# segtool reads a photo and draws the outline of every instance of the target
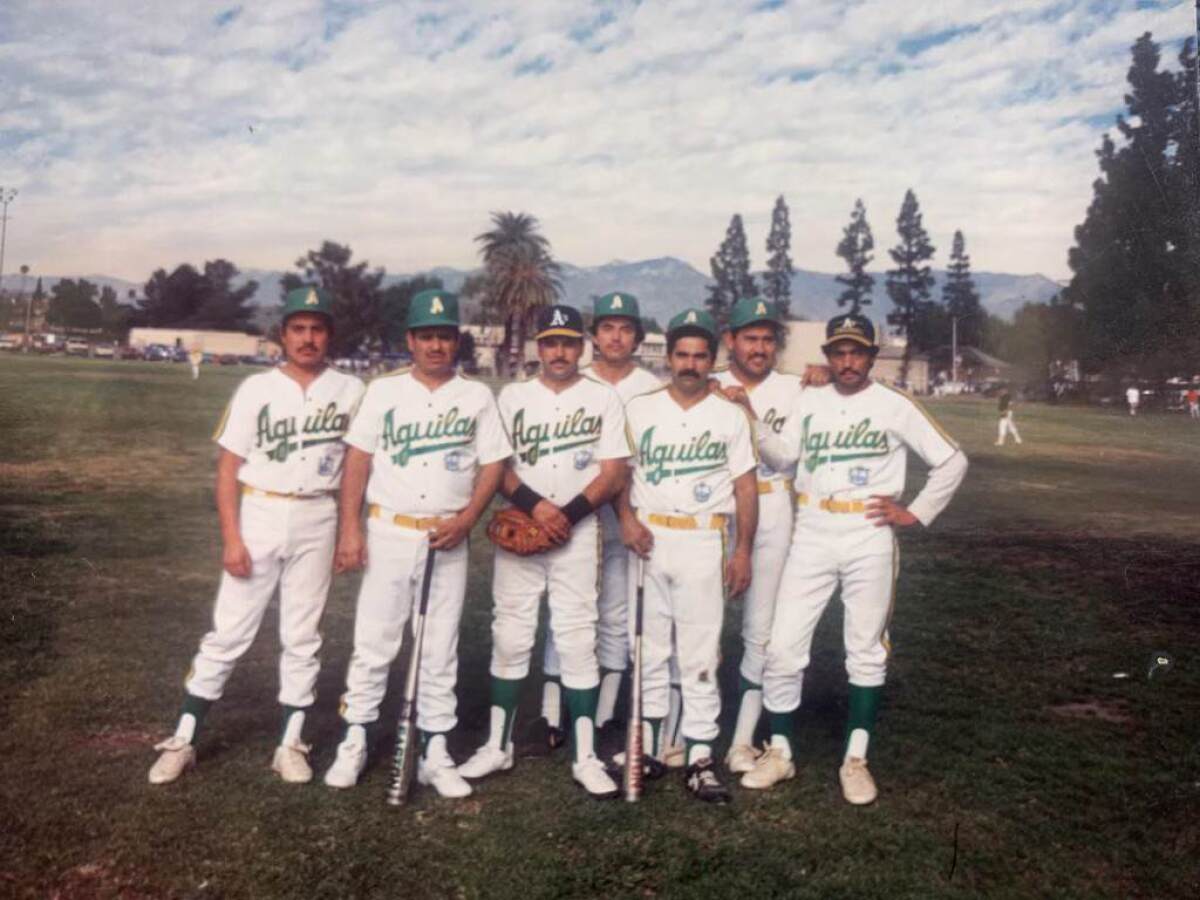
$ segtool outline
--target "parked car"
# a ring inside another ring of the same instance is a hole
[[[15,350],[20,348],[20,342],[15,339],[8,336],[2,336],[0,339],[0,350]]]
[[[65,348],[65,353],[68,355],[89,356],[89,344],[86,340],[75,338],[70,338],[66,341]]]
[[[140,360],[144,358],[142,349],[134,346],[121,346],[117,348],[116,355],[118,359],[125,360]]]
[[[166,361],[171,359],[171,350],[164,345],[158,344],[151,344],[146,346],[143,354],[143,358],[150,361]]]
[[[95,358],[112,359],[115,357],[115,346],[111,343],[97,343],[92,350],[92,354]]]
[[[238,357],[234,354],[222,354],[218,356],[217,361],[220,365],[235,365],[239,362]]]

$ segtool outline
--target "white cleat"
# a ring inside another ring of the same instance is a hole
[[[307,758],[311,748],[308,744],[298,743],[277,746],[272,763],[272,770],[279,775],[283,782],[301,784],[308,783],[312,780],[313,774]]]
[[[865,759],[856,757],[847,757],[839,770],[839,776],[844,798],[853,805],[866,805],[876,800],[878,794],[876,785],[870,773]]]
[[[620,793],[618,786],[608,774],[602,762],[596,756],[590,756],[582,761],[572,765],[572,775],[575,782],[581,786],[595,799],[609,799],[616,798]]]
[[[731,746],[725,758],[725,765],[729,772],[738,774],[747,773],[753,769],[761,754],[755,748],[748,744],[738,744]]]
[[[194,767],[196,755],[192,744],[175,735],[156,745],[154,749],[162,752],[148,773],[149,784],[167,784],[175,781],[188,769]]]
[[[438,736],[432,740],[425,756],[418,760],[417,779],[419,784],[432,786],[441,797],[455,799],[467,797],[472,793],[472,789],[455,767],[454,761],[446,750],[444,737]]]
[[[784,780],[795,778],[796,770],[794,762],[784,755],[784,751],[778,748],[770,747],[758,759],[753,768],[742,776],[740,782],[743,787],[760,790],[769,788]]]
[[[478,749],[466,762],[457,767],[458,774],[467,779],[479,779],[498,772],[503,772],[511,770],[514,764],[514,757],[511,743],[507,752],[501,750],[489,744],[485,744]]]
[[[338,747],[335,760],[324,776],[324,783],[331,788],[344,789],[354,787],[366,765],[367,755],[367,746],[364,729],[352,725],[345,738]]]
[[[663,748],[662,752],[659,758],[669,769],[679,769],[684,767],[686,763],[686,746],[683,744],[674,744]]]

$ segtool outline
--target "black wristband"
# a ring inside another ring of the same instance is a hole
[[[510,499],[514,506],[520,509],[528,515],[532,515],[533,510],[535,506],[545,498],[539,494],[522,482],[513,493]]]
[[[562,507],[562,511],[572,526],[576,524],[588,515],[592,513],[594,508],[591,502],[583,493],[579,493],[564,506]]]

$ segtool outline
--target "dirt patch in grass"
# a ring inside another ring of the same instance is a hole
[[[1114,724],[1130,724],[1133,720],[1124,703],[1117,701],[1102,701],[1094,700],[1089,700],[1064,703],[1050,706],[1048,710],[1056,715],[1071,719],[1088,720],[1096,720]]]
[[[160,451],[133,450],[120,454],[109,454],[57,460],[40,460],[23,463],[0,463],[0,481],[28,488],[75,489],[93,491],[125,490],[133,485],[177,481],[181,465],[178,455]]]

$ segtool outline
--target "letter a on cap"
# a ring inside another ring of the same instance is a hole
[[[766,315],[767,311],[765,305],[762,301],[759,301],[756,307],[755,312],[756,315]]]
[[[316,291],[310,288],[305,300],[305,306],[315,306],[319,305],[319,299]]]
[[[564,326],[567,324],[564,316],[561,310],[555,310],[551,322],[551,326]]]
[[[440,297],[435,296],[432,300],[430,307],[430,314],[440,314],[444,313],[444,307]]]
[[[686,323],[696,323],[697,321],[696,315],[694,311],[689,311],[686,319]]]
[[[615,295],[612,300],[610,309],[622,309],[623,307],[622,301],[620,295]]]

